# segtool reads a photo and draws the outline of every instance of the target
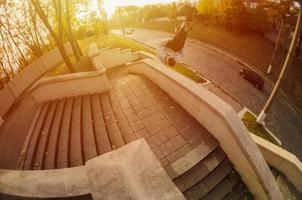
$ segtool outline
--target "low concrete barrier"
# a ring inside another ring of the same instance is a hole
[[[185,198],[170,178],[144,139],[140,139],[135,141],[120,148],[87,161],[84,166],[52,170],[36,170],[28,171],[0,170],[0,194],[15,196],[16,199],[25,198],[33,199],[42,198],[42,199],[76,197],[91,194],[94,199],[144,199],[155,200],[159,199],[168,200],[184,200]]]
[[[300,160],[294,155],[278,146],[271,143],[257,136],[252,134],[252,136],[254,140],[260,149],[264,157],[268,163],[269,165],[274,167],[284,174],[289,180],[296,188],[298,190],[302,193],[302,164]]]
[[[106,69],[95,71],[69,74],[53,77],[46,77],[39,80],[30,90],[31,93],[36,101],[39,102],[51,101],[52,100],[64,98],[73,97],[81,95],[86,95],[94,93],[100,93],[105,92],[110,90],[110,85],[108,79],[106,75]]]
[[[249,134],[249,133],[235,112],[230,106],[203,87],[168,68],[159,62],[149,59],[136,62],[128,65],[128,71],[134,73],[142,74],[154,82],[190,113],[193,116],[219,141],[220,145],[234,165],[234,166],[241,176],[243,180],[256,199],[282,199],[282,195],[274,178],[268,166],[259,149]]]
[[[55,170],[31,171],[0,170],[0,193],[19,197],[44,198],[56,198],[65,197],[80,196],[91,193],[89,187],[90,183],[88,179],[85,166],[78,167]]]
[[[125,64],[125,63],[134,61],[140,59],[142,54],[141,52],[137,54],[133,54],[130,49],[126,49],[122,50],[118,48],[116,49],[102,48],[104,49],[98,49],[95,43],[90,44],[89,53],[89,57],[91,58],[94,68],[97,69],[105,68],[108,69],[116,67]]]
[[[41,57],[37,59],[26,67],[23,71],[16,75],[8,84],[4,89],[0,90],[0,117],[3,117],[14,103],[17,98],[31,85],[39,78],[50,69],[55,66],[59,64],[63,61],[62,57],[58,49],[54,49]],[[70,44],[66,42],[65,49],[68,56],[74,55]]]
[[[16,95],[14,94],[10,88],[9,84],[7,87],[3,88],[0,92],[0,117],[3,117],[8,111],[14,103],[16,99]]]
[[[95,43],[91,43],[93,44],[90,44],[88,52],[88,57],[92,58],[93,57],[98,55],[99,54],[99,50],[96,44]]]

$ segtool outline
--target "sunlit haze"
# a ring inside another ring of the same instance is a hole
[[[147,4],[167,3],[169,3],[174,1],[176,0],[104,0],[104,7],[106,12],[109,18],[110,17],[113,15],[113,14],[115,10],[118,6],[132,5],[139,6],[143,6]],[[97,4],[97,0],[92,0],[94,5],[98,5]],[[94,6],[96,7],[98,6]]]

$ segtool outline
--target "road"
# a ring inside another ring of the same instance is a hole
[[[272,89],[269,84],[265,84],[263,91],[260,91],[247,81],[241,78],[239,74],[239,71],[243,66],[227,56],[201,45],[191,41],[187,41],[184,50],[184,63],[201,74],[212,82],[215,86],[212,91],[227,102],[231,104],[241,104],[256,114],[259,114]],[[302,119],[284,98],[280,95],[278,95],[275,100],[270,111],[265,121],[267,126],[282,142],[283,147],[296,155],[301,161],[302,157]],[[155,49],[161,41],[172,37],[170,33],[159,31],[143,29],[134,29],[133,33],[125,36]],[[114,30],[113,33],[121,34],[119,30]]]

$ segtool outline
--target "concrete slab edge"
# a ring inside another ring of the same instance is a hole
[[[174,179],[183,174],[187,171],[193,167],[207,156],[209,154],[205,154],[203,150],[204,146],[205,145],[201,144],[195,148],[188,153],[184,156],[167,166],[165,168],[167,172],[171,179]],[[216,143],[211,146],[207,147],[209,148],[209,153],[213,151],[219,145]]]
[[[50,170],[23,171],[19,170],[4,170],[0,169],[0,193],[8,195],[20,197],[48,198],[52,198],[75,197],[90,194],[89,185],[90,184],[86,173],[86,166],[81,166],[79,167]]]

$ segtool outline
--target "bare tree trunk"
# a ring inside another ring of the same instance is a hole
[[[19,47],[12,35],[8,27],[7,27],[3,25],[3,26],[6,30],[8,34],[9,35],[11,40],[14,44],[14,45],[18,51],[21,56],[21,57],[23,61],[26,65],[28,64],[27,59],[26,60],[25,56]]]
[[[66,5],[65,7],[66,11],[66,15],[67,29],[67,37],[68,37],[73,51],[77,61],[80,61],[81,59],[80,54],[78,50],[76,43],[75,45],[76,41],[76,40],[72,32],[70,16],[70,1],[66,0],[68,1],[65,1]]]
[[[45,26],[48,30],[50,34],[53,38],[61,54],[66,65],[70,72],[76,72],[76,71],[71,62],[69,58],[66,53],[63,42],[62,34],[62,17],[60,13],[63,10],[55,10],[58,12],[57,15],[59,19],[59,36],[55,33],[51,26],[43,9],[40,4],[39,0],[32,0],[32,4],[33,4],[37,13]],[[60,0],[57,2],[60,7],[61,7],[60,4],[61,4]],[[57,8],[60,9],[59,7]]]

